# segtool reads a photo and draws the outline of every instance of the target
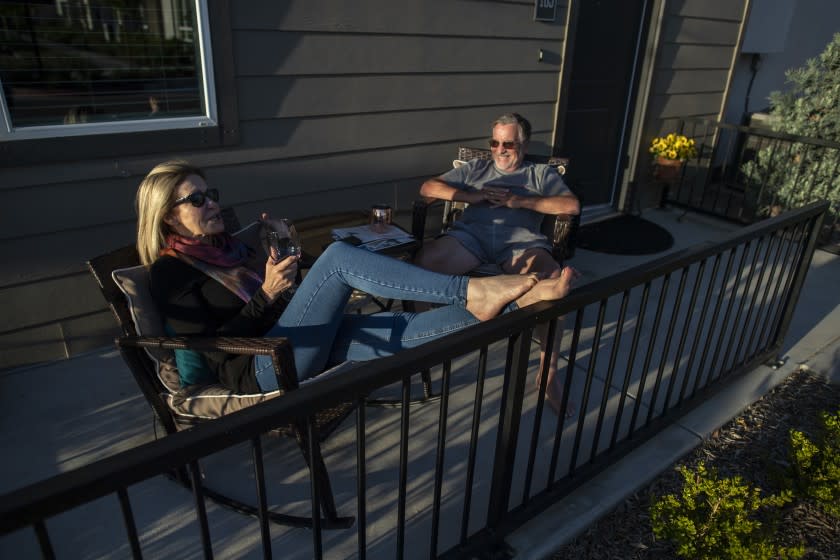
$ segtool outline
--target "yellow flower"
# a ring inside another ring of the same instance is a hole
[[[668,159],[684,161],[697,156],[697,152],[694,139],[690,139],[683,135],[679,135],[674,133],[670,133],[663,137],[654,137],[648,150],[651,154]]]

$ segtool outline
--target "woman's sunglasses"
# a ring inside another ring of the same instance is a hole
[[[501,142],[495,139],[488,139],[488,143],[491,148],[497,148],[501,144],[504,149],[511,150],[515,149],[518,146],[518,142],[512,141],[507,141]]]
[[[213,188],[209,188],[205,191],[196,191],[190,194],[174,201],[173,207],[189,201],[192,206],[199,208],[203,206],[208,198],[215,202],[219,202],[219,193],[218,189]]]

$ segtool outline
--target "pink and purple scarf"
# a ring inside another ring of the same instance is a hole
[[[225,286],[244,301],[248,302],[261,287],[263,280],[262,275],[247,266],[250,249],[241,241],[226,233],[222,233],[211,237],[212,244],[208,244],[197,238],[191,238],[172,233],[166,237],[166,247],[161,251],[161,255],[173,256],[189,264]]]

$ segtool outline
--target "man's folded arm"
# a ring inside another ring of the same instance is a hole
[[[571,193],[565,193],[559,195],[545,196],[517,197],[518,201],[518,207],[531,210],[545,214],[558,215],[580,215],[580,205],[576,196]]]
[[[461,202],[474,203],[484,200],[484,196],[480,191],[472,190],[463,190],[452,186],[439,178],[433,178],[424,182],[421,186],[420,191],[420,195],[425,198],[437,199]]]

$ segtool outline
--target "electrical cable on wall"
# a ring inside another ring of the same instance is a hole
[[[742,115],[742,125],[748,126],[750,114],[749,109],[750,95],[752,87],[758,71],[761,65],[761,53],[753,53],[750,64],[751,76],[747,88],[745,98],[744,107]]]

